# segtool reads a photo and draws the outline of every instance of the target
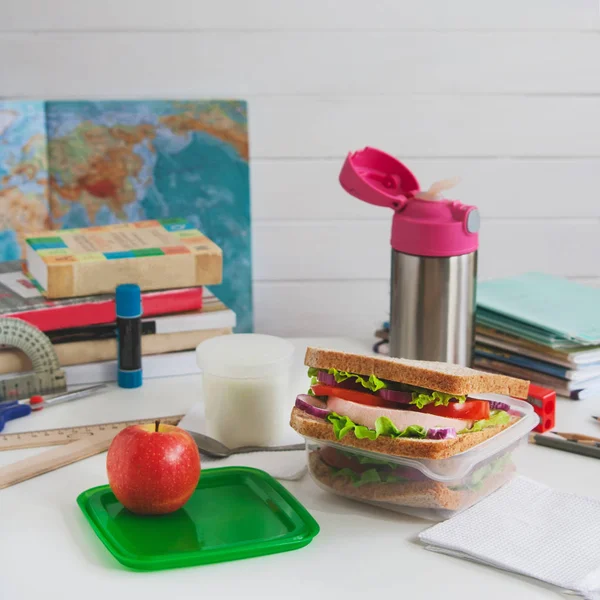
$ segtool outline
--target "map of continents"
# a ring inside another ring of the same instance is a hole
[[[48,180],[45,114],[43,102],[28,101],[22,102],[0,101],[0,261],[11,260],[20,258],[24,234],[30,231],[47,229],[50,224],[48,212]]]
[[[252,331],[252,313],[250,246],[250,216],[248,146],[246,104],[240,101],[116,101],[90,102],[74,101],[70,102],[46,102],[45,107],[48,144],[49,200],[44,217],[52,229],[71,228],[168,217],[185,217],[222,247],[224,256],[223,284],[210,289],[235,312],[238,317],[237,332]]]

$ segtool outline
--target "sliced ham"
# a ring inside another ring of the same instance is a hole
[[[327,408],[340,415],[349,417],[354,423],[374,429],[376,419],[381,416],[389,418],[399,430],[404,430],[407,426],[418,425],[428,429],[432,427],[452,427],[458,431],[472,426],[472,421],[443,417],[421,412],[417,410],[403,410],[371,406],[345,400],[331,395],[327,402]]]

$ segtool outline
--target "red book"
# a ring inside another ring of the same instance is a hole
[[[54,300],[46,300],[32,281],[22,272],[20,260],[0,263],[0,316],[19,318],[45,331],[112,323],[116,320],[114,296],[109,294]],[[195,287],[142,293],[143,312],[145,317],[199,310],[202,306],[202,287]]]

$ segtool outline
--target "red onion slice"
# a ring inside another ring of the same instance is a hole
[[[314,397],[307,394],[300,394],[296,397],[295,406],[304,412],[318,418],[326,418],[330,411],[325,408],[326,404]]]
[[[452,428],[437,427],[433,427],[428,429],[427,434],[427,438],[430,439],[442,440],[456,438],[457,434],[456,429]]]
[[[345,380],[341,382],[337,382],[334,375],[329,373],[324,370],[319,370],[317,377],[319,382],[324,385],[344,388],[347,389],[353,389],[358,391],[369,392],[369,390],[365,389],[362,385],[358,383],[352,378]]]
[[[412,392],[399,391],[385,388],[379,390],[378,394],[383,400],[403,404],[409,404],[412,400]]]
[[[328,372],[323,370],[319,370],[317,375],[318,381],[324,385],[331,386],[336,386],[337,383],[333,374],[329,374]]]
[[[490,409],[491,410],[500,410],[508,412],[511,410],[511,406],[507,403],[500,401],[489,401]]]

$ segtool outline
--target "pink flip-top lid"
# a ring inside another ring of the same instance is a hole
[[[395,158],[379,150],[368,147],[360,151],[349,153],[340,173],[339,179],[342,186],[348,193],[368,203],[391,208],[395,211],[392,224],[391,245],[395,250],[414,255],[444,257],[466,254],[478,249],[479,214],[476,207],[463,204],[456,200],[438,199],[420,191],[417,179],[407,167]]]

